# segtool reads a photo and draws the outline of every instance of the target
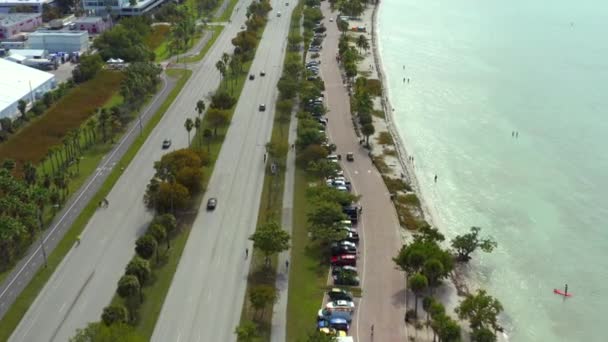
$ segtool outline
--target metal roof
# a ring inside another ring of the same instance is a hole
[[[0,113],[6,108],[10,106],[30,93],[30,89],[35,90],[39,87],[55,77],[53,74],[2,59],[0,59],[0,83]]]

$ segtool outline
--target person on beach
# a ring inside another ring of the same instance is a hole
[[[512,137],[516,136],[515,135],[515,131],[512,131]]]
[[[515,133],[515,136],[517,139],[519,134],[517,130]]]
[[[410,79],[408,77],[407,81],[408,85],[410,83]]]
[[[568,286],[569,285],[565,284],[565,288],[564,293],[567,297],[568,294]]]
[[[404,76],[403,81],[404,84],[406,82],[406,78]]]
[[[438,176],[436,174],[434,177],[434,182],[437,183]]]

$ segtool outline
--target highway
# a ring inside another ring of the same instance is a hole
[[[276,85],[280,77],[284,55],[291,11],[294,4],[286,6],[284,1],[272,1],[273,9],[250,72],[256,75],[255,81],[247,81],[236,108],[232,123],[215,166],[205,198],[218,197],[218,207],[213,211],[200,211],[193,225],[190,235],[155,329],[152,341],[164,342],[169,341],[236,341],[234,330],[238,324],[245,295],[246,281],[250,263],[245,254],[245,248],[253,249],[248,238],[255,230],[264,174],[264,160],[265,144],[269,141],[274,113],[274,105],[277,95]],[[259,113],[258,106],[262,103],[266,104],[267,110]],[[258,76],[261,70],[267,71],[265,77]],[[283,14],[277,18],[277,11]]]
[[[161,148],[162,141],[167,138],[172,139],[172,150],[188,146],[184,122],[187,117],[196,117],[195,104],[200,99],[205,98],[219,86],[220,77],[214,65],[224,52],[231,53],[233,48],[231,41],[245,21],[245,10],[233,12],[232,23],[225,28],[218,39],[201,62],[193,66],[193,75],[135,157],[126,169],[108,196],[109,207],[97,211],[88,223],[82,235],[81,242],[68,253],[29,309],[12,335],[9,341],[66,341],[74,334],[76,329],[85,327],[88,322],[99,320],[102,310],[110,301],[115,291],[118,280],[123,275],[125,266],[134,254],[134,242],[145,230],[152,218],[152,213],[146,210],[143,203],[143,197],[148,181],[154,175],[153,164],[165,152]],[[241,0],[237,6],[243,10],[250,1]],[[220,207],[226,203],[220,200]]]

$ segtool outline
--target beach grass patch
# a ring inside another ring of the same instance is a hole
[[[383,149],[383,155],[385,156],[396,157],[398,156],[396,150],[394,149],[387,148]]]
[[[399,203],[407,205],[411,205],[413,206],[420,207],[420,201],[417,195],[413,193],[409,193],[409,194],[402,195],[398,195],[396,199]]]
[[[385,119],[386,117],[385,112],[382,110],[373,110],[372,113],[372,115],[378,118]]]
[[[384,131],[379,133],[377,138],[376,139],[379,144],[384,145],[394,145],[394,142],[391,134],[388,131]]]
[[[381,96],[382,94],[382,85],[380,80],[376,79],[367,79],[366,86],[367,89],[370,94],[370,95],[377,96]]]
[[[412,191],[411,187],[402,179],[397,178],[393,178],[382,173],[382,177],[390,193],[396,193],[402,191],[400,192]]]

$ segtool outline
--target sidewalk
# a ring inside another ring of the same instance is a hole
[[[0,319],[2,319],[17,297],[29,283],[43,265],[43,251],[49,256],[88,203],[101,187],[115,166],[130,147],[140,133],[140,127],[138,119],[129,124],[128,130],[108,154],[104,156],[94,173],[88,177],[84,184],[75,192],[56,215],[52,222],[42,235],[42,245],[39,239],[31,245],[28,251],[16,265],[10,274],[0,286]],[[141,110],[141,123],[144,127],[158,109],[175,85],[175,81],[162,75],[164,85],[163,89],[153,97],[148,105]]]
[[[287,311],[289,279],[289,271],[286,266],[285,262],[289,260],[290,250],[279,253],[276,282],[276,287],[278,294],[278,301],[274,304],[271,328],[271,342],[282,342],[286,341],[286,333]],[[285,183],[284,187],[282,216],[281,225],[287,232],[291,234],[293,221],[293,205],[294,189],[295,167],[295,150],[290,148],[287,154],[286,163]],[[288,145],[295,144],[297,137],[297,119],[295,115],[292,115],[289,128]]]

